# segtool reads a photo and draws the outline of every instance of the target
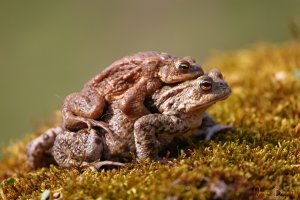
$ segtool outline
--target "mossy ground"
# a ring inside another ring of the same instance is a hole
[[[0,165],[0,181],[1,179],[0,196],[4,199],[39,199],[42,193],[50,192],[50,199],[55,195],[59,194],[65,199],[210,199],[218,197],[232,199],[300,199],[300,70],[300,43],[294,42],[277,46],[261,44],[249,49],[241,50],[234,53],[214,57],[204,65],[205,69],[216,67],[220,69],[233,90],[230,98],[213,106],[209,111],[212,116],[220,123],[234,125],[237,130],[233,133],[217,135],[213,140],[207,142],[199,141],[189,149],[182,151],[180,157],[169,163],[161,164],[150,161],[139,163],[133,163],[124,168],[97,172],[89,170],[83,171],[79,169],[63,169],[57,166],[31,171],[26,163],[25,152],[25,146],[28,141],[56,122],[50,124],[18,143],[8,147],[5,151],[5,156]]]

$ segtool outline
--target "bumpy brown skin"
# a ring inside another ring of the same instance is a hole
[[[218,101],[226,99],[231,92],[231,89],[223,79],[219,70],[212,70],[206,75],[202,76],[195,80],[186,82],[172,88],[166,87],[155,93],[152,97],[153,103],[161,114],[151,114],[143,116],[134,123],[134,137],[137,157],[141,160],[147,159],[148,158],[157,159],[158,152],[167,145],[179,134],[179,135],[188,130],[198,129],[194,134],[202,134],[204,129],[207,136],[206,139],[209,139],[214,133],[222,131],[232,130],[233,126],[221,125],[217,124],[205,113],[206,109]],[[212,84],[211,89],[207,90],[201,89],[200,84],[207,80],[211,80]]]
[[[73,131],[86,127],[98,126],[104,128],[107,132],[111,132],[105,124],[99,120],[102,114],[106,102],[111,103],[118,100],[118,104],[114,104],[119,109],[126,115],[131,118],[135,119],[143,115],[150,113],[144,104],[145,97],[151,94],[158,89],[164,84],[171,84],[193,79],[204,74],[202,68],[197,64],[193,58],[189,57],[178,57],[166,53],[156,52],[141,52],[130,56],[125,57],[113,63],[88,82],[80,92],[71,94],[65,99],[62,112],[64,127]]]
[[[51,128],[49,129],[41,135],[30,142],[27,146],[26,152],[29,165],[34,168],[42,167],[47,166],[50,164],[55,163],[51,150],[53,146],[55,140],[57,136],[58,135],[64,132],[63,127],[59,126],[57,127]]]
[[[62,134],[56,139],[54,146],[54,157],[58,164],[62,166],[74,165],[74,157],[78,165],[82,161],[88,161],[82,154],[75,152],[92,152],[92,150],[87,150],[87,146],[91,149],[98,149],[103,146],[103,150],[101,159],[122,162],[131,160],[135,155],[140,161],[149,158],[159,160],[158,152],[170,144],[176,136],[180,135],[189,130],[195,129],[195,135],[205,131],[209,134],[225,130],[231,130],[232,126],[225,126],[216,124],[205,112],[207,108],[216,102],[224,99],[228,97],[231,91],[229,87],[223,79],[221,74],[218,70],[213,70],[207,75],[202,76],[197,79],[186,82],[176,86],[171,87],[167,86],[156,92],[152,96],[152,105],[156,107],[160,113],[157,113],[145,115],[136,120],[126,116],[117,106],[117,101],[110,105],[104,120],[109,124],[109,128],[113,131],[113,134],[98,134],[98,142],[83,142],[89,140],[84,137],[90,137],[87,129],[84,129],[87,133],[77,137],[85,138],[81,144],[74,145],[74,141],[78,141],[74,135],[79,134],[70,132]],[[212,86],[210,90],[204,91],[199,87],[199,83],[201,83],[208,78],[212,81]]]
[[[103,120],[109,124],[109,128],[113,131],[113,135],[101,130],[93,129],[89,130],[86,128],[76,132],[64,130],[60,127],[50,129],[42,135],[31,142],[27,147],[27,152],[29,164],[33,167],[45,166],[46,156],[53,145],[53,156],[58,165],[66,167],[87,165],[92,166],[98,169],[103,165],[122,166],[121,163],[110,161],[129,161],[136,156],[140,160],[149,158],[159,160],[157,153],[172,143],[173,139],[187,130],[195,130],[194,135],[205,134],[207,140],[215,133],[222,131],[232,130],[233,126],[219,125],[208,116],[205,110],[213,104],[228,97],[231,91],[230,88],[222,78],[221,72],[213,70],[208,73],[194,80],[184,82],[176,86],[166,86],[154,93],[148,106],[149,109],[156,108],[158,113],[145,115],[137,119],[130,118],[121,111],[118,107],[118,100],[109,105]],[[211,89],[207,90],[201,89],[200,84],[204,82],[208,78],[212,80]],[[105,161],[99,161],[100,159]]]

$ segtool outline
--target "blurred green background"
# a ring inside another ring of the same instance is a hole
[[[292,0],[213,1],[163,0],[83,1],[0,1],[0,63],[1,71],[0,86],[1,92],[0,109],[1,113],[0,138],[0,146],[22,137],[44,122],[50,119],[53,112],[61,106],[66,95],[74,91],[80,90],[84,83],[106,66],[121,57],[138,51],[151,50],[164,51],[183,56],[188,55],[195,57],[200,63],[211,54],[249,46],[259,42],[268,42],[279,43],[290,39],[288,25],[290,20],[297,18],[300,14],[300,1]]]

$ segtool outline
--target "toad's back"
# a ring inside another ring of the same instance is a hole
[[[171,54],[150,51],[152,52],[142,52],[129,56],[123,58],[113,63],[89,81],[79,93],[73,93],[65,98],[62,115],[65,128],[72,130],[77,130],[84,127],[98,126],[103,128],[109,132],[109,130],[102,122],[98,120],[101,116],[105,106],[111,103],[115,100],[119,100],[118,107],[123,113],[132,118],[137,118],[145,113],[149,113],[148,109],[144,106],[145,97],[151,94],[158,89],[164,84],[170,84],[177,83],[196,78],[204,73],[201,67],[190,57],[180,57],[169,55]]]
[[[122,58],[114,62],[100,73],[92,79],[85,85],[84,90],[88,90],[92,88],[98,91],[98,93],[102,94],[109,103],[112,100],[121,98],[123,93],[130,88],[131,88],[142,78],[146,81],[157,78],[158,68],[163,65],[167,65],[179,57],[165,53],[152,51],[146,52],[141,52],[128,56]]]

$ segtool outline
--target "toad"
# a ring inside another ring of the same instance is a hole
[[[80,92],[70,94],[64,101],[62,112],[64,127],[69,130],[74,131],[87,127],[91,128],[95,126],[102,127],[108,132],[110,131],[106,124],[99,120],[103,112],[106,102],[109,104],[117,100],[118,104],[115,103],[115,107],[119,109],[126,115],[131,118],[135,119],[143,115],[150,113],[144,105],[145,97],[151,94],[165,84],[171,84],[193,79],[204,74],[202,69],[192,57],[179,57],[165,53],[151,51],[149,52],[140,52],[130,56],[125,57],[113,63],[89,81],[88,81]]]
[[[66,167],[87,165],[95,167],[97,169],[107,163],[120,166],[123,165],[118,161],[123,162],[130,161],[135,157],[139,160],[149,159],[160,160],[158,153],[164,148],[171,144],[174,138],[183,134],[191,130],[195,135],[205,132],[208,140],[214,133],[221,131],[231,130],[232,126],[218,124],[211,119],[205,111],[216,102],[226,99],[231,94],[231,89],[223,79],[221,73],[217,70],[211,70],[208,74],[200,76],[199,78],[185,82],[175,86],[166,86],[156,92],[151,96],[149,108],[154,106],[158,113],[147,114],[135,120],[124,114],[113,102],[107,110],[106,116],[103,120],[108,124],[113,133],[104,133],[98,134],[104,130],[98,129],[82,129],[78,132],[74,132],[67,130],[61,132],[55,139],[52,151],[53,156],[58,165]],[[35,152],[28,152],[29,155]],[[44,137],[43,134],[40,138]]]

